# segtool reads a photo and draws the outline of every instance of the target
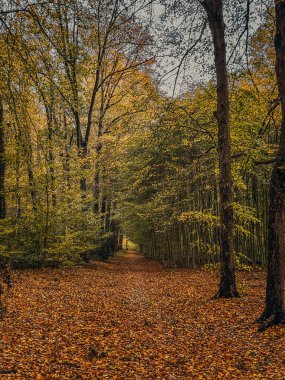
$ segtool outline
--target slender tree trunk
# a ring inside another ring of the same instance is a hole
[[[93,188],[94,203],[93,210],[95,214],[99,214],[100,210],[100,172],[99,163],[102,147],[103,149],[102,141],[101,141],[103,125],[103,121],[101,119],[99,122],[98,128],[98,132],[97,137],[98,139],[96,147],[96,157],[95,168],[94,189]]]
[[[34,214],[38,210],[37,193],[36,188],[33,171],[31,166],[31,162],[29,160],[28,165],[28,171],[27,169],[29,184],[31,197]]]
[[[220,252],[221,266],[220,281],[219,290],[216,297],[234,297],[238,296],[236,284],[233,236],[233,182],[231,170],[231,151],[230,130],[229,107],[229,92],[227,68],[226,57],[226,46],[224,29],[223,4],[223,0],[206,0],[201,2],[207,13],[208,18],[213,40],[217,83],[217,111],[215,115],[217,119],[218,127],[218,143],[219,165],[219,180],[220,202],[221,254]]]
[[[118,234],[118,251],[122,251],[123,249],[123,235],[120,231],[119,229]]]
[[[33,210],[34,213],[36,213],[40,206],[40,200],[38,192],[35,181],[33,169],[33,155],[31,139],[30,133],[29,126],[24,124],[21,126],[17,119],[18,137],[19,148],[21,144],[23,151],[25,161],[26,160],[29,189],[30,193]]]
[[[276,22],[275,48],[276,54],[276,72],[279,94],[281,102],[282,112],[281,133],[279,147],[275,163],[273,168],[270,186],[270,197],[267,254],[268,254],[268,264],[266,294],[265,309],[260,319],[262,330],[274,324],[285,323],[284,296],[285,255],[285,0],[275,0]]]
[[[51,104],[52,105],[47,105],[45,106],[46,110],[47,126],[48,148],[48,158],[47,156],[49,171],[51,186],[52,206],[55,207],[56,205],[55,183],[55,177],[54,162],[53,141],[53,105]]]
[[[5,157],[5,143],[4,136],[3,115],[3,101],[1,97],[0,98],[0,219],[4,219],[6,216],[6,210],[5,189],[5,170],[6,166]]]
[[[95,214],[99,214],[100,208],[99,200],[99,196],[100,180],[99,169],[97,161],[96,160],[95,169],[94,188],[93,187],[94,201],[93,210]],[[98,156],[97,159],[98,161]]]
[[[16,218],[20,218],[21,214],[21,203],[20,184],[20,154],[18,142],[17,140],[17,147],[16,166],[16,210],[15,214]]]
[[[45,249],[48,247],[49,228],[50,210],[50,205],[49,186],[49,182],[48,173],[46,176],[46,208],[45,223],[44,238],[43,245]],[[45,252],[43,259],[45,260],[46,258],[46,254]]]
[[[85,170],[88,169],[88,166],[85,161],[87,157],[88,152],[87,150],[87,146],[84,144],[83,144],[80,149],[79,154],[80,159],[84,160],[81,166],[81,172],[82,170],[80,181],[80,190],[83,192],[82,197],[84,201],[86,197],[87,187],[87,181],[86,177]],[[86,208],[87,210],[88,208],[88,207]],[[83,207],[85,208],[85,206]]]
[[[68,128],[66,116],[65,112],[64,111],[63,118],[63,122],[65,134],[64,140],[65,138],[65,146],[63,164],[63,168],[65,175],[66,184],[67,190],[71,190],[71,183],[70,164],[70,149],[72,145],[73,138],[73,134],[72,133],[71,138],[68,139]]]
[[[25,143],[25,153],[27,161],[27,169],[28,179],[30,191],[31,199],[34,213],[36,213],[39,207],[39,201],[38,192],[36,186],[33,169],[32,147],[31,140],[30,131],[28,130],[29,126],[25,126],[25,131],[24,129],[25,137],[24,135]]]

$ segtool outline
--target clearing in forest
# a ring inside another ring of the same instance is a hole
[[[1,322],[0,341],[0,379],[7,379],[153,379],[285,379],[285,330],[278,326],[261,333],[257,333],[257,327],[253,322],[259,316],[264,304],[264,287],[265,277],[263,272],[239,272],[238,277],[242,298],[227,300],[210,300],[217,287],[218,275],[209,271],[181,269],[168,269],[159,264],[147,260],[137,253],[129,253],[123,257],[116,257],[107,262],[94,262],[88,266],[58,269],[26,270],[14,272],[14,287],[6,302],[9,312]]]

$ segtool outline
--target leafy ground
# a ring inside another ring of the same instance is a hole
[[[167,269],[156,263],[148,261],[138,254],[130,253],[125,257],[113,258],[110,263],[95,262],[88,267],[19,271],[14,273],[14,287],[7,301],[9,312],[0,323],[0,379],[9,379],[188,379],[285,379],[285,330],[281,327],[275,327],[259,334],[254,321],[261,312],[264,300],[264,272],[240,273],[238,278],[243,297],[232,300],[209,300],[217,288],[217,275],[207,271]]]

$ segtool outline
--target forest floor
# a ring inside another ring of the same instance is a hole
[[[265,277],[263,272],[239,272],[238,277],[242,297],[230,300],[211,300],[218,283],[217,273],[202,270],[168,269],[159,264],[146,260],[139,254],[130,252],[125,257],[116,257],[107,262],[94,262],[88,266],[70,268],[14,271],[14,286],[6,302],[8,312],[0,323],[0,379],[120,379],[124,380],[139,379],[178,379],[285,379],[285,327],[274,327],[260,334],[254,321],[263,309]]]

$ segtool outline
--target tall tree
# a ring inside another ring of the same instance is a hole
[[[5,189],[5,169],[6,165],[5,158],[5,144],[4,135],[3,114],[3,100],[1,96],[0,97],[0,219],[4,219],[6,216],[6,210]]]
[[[117,1],[103,1],[91,0],[85,4],[74,0],[66,0],[62,2],[44,3],[41,8],[30,10],[30,14],[35,24],[39,28],[42,35],[56,53],[64,71],[64,78],[61,84],[65,86],[68,94],[64,99],[68,101],[74,120],[76,135],[76,140],[79,156],[83,160],[82,169],[83,173],[88,166],[85,162],[89,152],[89,146],[92,139],[92,125],[97,130],[95,135],[100,136],[100,119],[96,124],[95,115],[97,108],[97,101],[100,105],[100,89],[110,79],[115,78],[136,68],[143,66],[151,60],[145,57],[146,36],[144,28],[139,28],[134,19],[135,10],[129,11],[126,5]],[[89,56],[90,91],[86,96],[88,100],[85,107],[82,107],[82,98],[83,88],[82,83],[85,79],[83,73],[82,66],[83,56],[86,65]],[[87,183],[84,174],[82,174],[80,181],[81,190],[87,192]],[[45,12],[50,14],[50,17],[42,17]],[[110,64],[113,60],[114,64]]]
[[[285,0],[275,0],[276,24],[275,44],[276,58],[276,63],[275,67],[282,113],[281,130],[279,148],[273,169],[270,186],[270,201],[269,214],[268,237],[268,264],[266,294],[265,309],[259,320],[261,323],[261,329],[265,329],[271,325],[285,322],[284,297],[285,256],[285,160]]]
[[[220,254],[221,260],[221,268],[219,290],[216,297],[234,297],[238,296],[235,274],[235,261],[234,256],[233,233],[234,220],[233,219],[233,181],[231,167],[231,149],[230,128],[229,105],[229,90],[226,55],[225,30],[223,11],[223,0],[206,0],[201,2],[207,14],[213,40],[214,50],[217,85],[217,111],[215,115],[217,119],[218,127],[218,143],[219,167],[220,214],[221,234],[221,250]]]

